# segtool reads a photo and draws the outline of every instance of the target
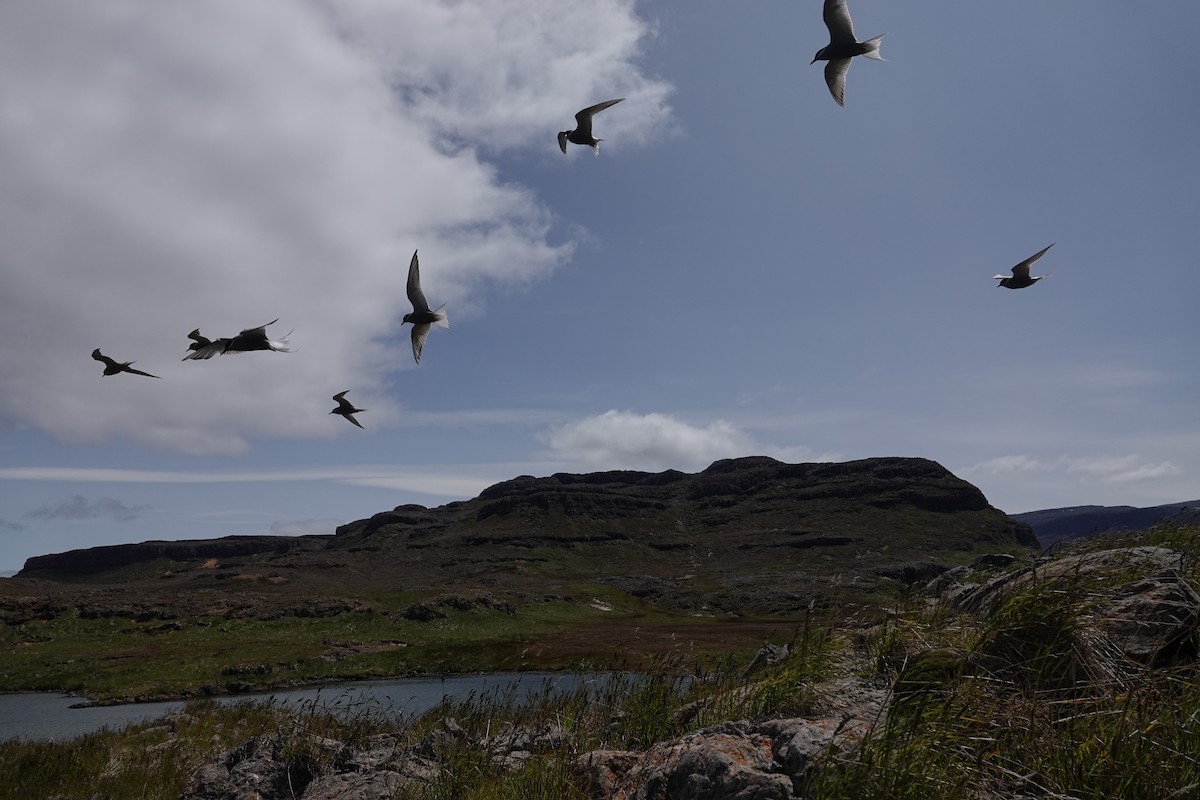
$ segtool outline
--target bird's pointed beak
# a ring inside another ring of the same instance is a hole
[[[814,64],[816,62],[817,58],[815,55],[811,62],[810,60],[810,65]]]

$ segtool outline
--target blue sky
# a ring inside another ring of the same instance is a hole
[[[882,62],[855,60],[840,109],[811,56],[828,41],[819,2],[654,2],[521,0],[282,2],[45,4],[0,5],[0,511],[0,573],[37,554],[119,542],[263,533],[318,533],[406,502],[440,505],[516,475],[615,468],[699,470],[718,458],[760,453],[798,462],[898,455],[937,459],[1007,512],[1089,503],[1151,505],[1200,497],[1200,380],[1197,376],[1197,75],[1190,51],[1200,6],[1181,0],[1144,8],[1079,1],[1039,4],[1036,18],[1015,4],[850,2],[859,39],[885,33]],[[226,336],[273,319],[297,350],[181,362],[190,329]],[[446,302],[452,328],[432,330],[418,368],[409,351],[404,278],[415,248],[431,304]],[[595,118],[601,157],[574,146],[564,158],[554,140],[579,108],[620,95],[628,98]],[[1033,272],[1051,277],[1026,290],[996,289],[993,277],[1054,241]],[[163,377],[101,376],[92,348]],[[327,413],[346,388],[366,431]]]

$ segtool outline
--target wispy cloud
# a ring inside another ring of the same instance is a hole
[[[1170,461],[1154,462],[1144,460],[1139,455],[1107,456],[1073,458],[1067,460],[1067,472],[1082,473],[1112,483],[1128,483],[1159,478],[1180,473],[1179,468]]]
[[[211,471],[133,470],[105,468],[42,467],[21,467],[0,469],[0,480],[22,480],[97,483],[170,484],[252,483],[261,482],[308,482],[325,481],[360,486],[412,491],[440,496],[470,497],[494,483],[543,466],[529,463],[501,463],[448,467],[440,470],[389,465],[351,465],[245,471]]]
[[[967,468],[964,472],[973,473],[1001,474],[1040,471],[1048,469],[1050,465],[1037,459],[1024,455],[1009,455],[995,458],[979,463]]]
[[[145,512],[152,508],[148,505],[130,506],[121,501],[107,497],[89,499],[81,495],[73,495],[54,505],[46,505],[25,514],[26,518],[42,520],[88,520],[102,518],[112,519],[119,522],[128,522],[142,517]]]
[[[324,519],[311,519],[287,521],[276,521],[271,524],[269,530],[271,534],[292,536],[332,534],[338,525],[344,524],[341,520],[328,518]]]
[[[26,526],[14,522],[10,522],[0,517],[0,530],[4,530],[16,532],[25,531]]]
[[[1075,475],[1108,483],[1130,483],[1181,474],[1180,468],[1170,461],[1153,462],[1135,453],[1121,456],[1100,455],[1090,456],[1061,456],[1051,460],[1040,459],[1025,455],[1006,455],[978,463],[963,470],[968,474],[1007,475],[1022,473],[1056,473],[1062,475]]]

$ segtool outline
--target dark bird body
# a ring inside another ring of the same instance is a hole
[[[1024,261],[1019,263],[1011,269],[1012,276],[999,275],[993,276],[1000,281],[996,288],[1004,287],[1011,289],[1025,288],[1032,285],[1046,276],[1031,276],[1030,272],[1032,264],[1045,254],[1053,245],[1053,243]]]
[[[416,250],[410,262],[406,288],[408,298],[414,310],[404,316],[402,323],[413,323],[411,337],[414,360],[419,363],[425,340],[433,324],[443,328],[449,328],[449,325],[444,304],[435,310],[431,310],[420,285],[419,264]]]
[[[213,345],[213,341],[204,336],[199,333],[198,327],[186,336],[194,341],[189,347],[189,351],[197,351]],[[227,339],[222,341],[228,342]]]
[[[358,427],[363,428],[363,426],[352,416],[356,413],[367,411],[365,409],[357,408],[344,398],[349,390],[347,390],[334,395],[332,399],[338,403],[338,407],[332,410],[330,414],[339,414]]]
[[[621,101],[625,98],[618,98],[605,101],[581,110],[575,114],[576,128],[570,131],[562,131],[558,133],[558,141],[561,151],[566,155],[568,142],[580,145],[589,146],[595,155],[599,155],[599,142],[604,140],[593,137],[592,129],[592,119],[595,114]]]
[[[837,103],[844,106],[845,79],[852,58],[860,55],[877,60],[883,60],[878,51],[884,34],[862,42],[857,42],[853,29],[853,24],[845,0],[824,0],[823,17],[830,34],[830,44],[820,49],[810,64],[820,60],[827,61],[824,72],[827,85],[831,94]]]
[[[108,376],[115,375],[123,372],[155,378],[161,377],[131,367],[134,361],[120,363],[102,354],[99,348],[95,348],[90,357],[105,364],[103,375]]]
[[[200,335],[198,329],[187,335],[194,340],[183,360],[208,359],[215,355],[263,350],[282,352],[291,352],[286,336],[279,340],[269,340],[265,328],[279,320],[275,320],[258,327],[244,330],[231,339],[223,337],[215,340],[210,340]]]

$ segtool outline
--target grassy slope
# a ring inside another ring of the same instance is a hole
[[[573,757],[592,748],[639,748],[722,720],[794,714],[820,701],[811,688],[820,679],[853,664],[866,678],[885,679],[894,687],[889,713],[855,755],[826,767],[807,789],[818,800],[871,799],[928,800],[1024,796],[1138,800],[1194,797],[1200,780],[1200,687],[1195,664],[1160,670],[1095,661],[1104,654],[1080,645],[1081,626],[1096,600],[1131,577],[1120,569],[1050,586],[1034,583],[982,620],[916,599],[864,635],[806,629],[793,656],[746,686],[741,676],[744,660],[731,659],[686,684],[676,678],[689,664],[682,656],[649,665],[640,684],[616,681],[599,700],[577,694],[514,705],[502,697],[479,697],[436,710],[399,734],[414,741],[447,713],[471,731],[495,730],[504,719],[527,725],[554,720],[571,734],[561,748],[533,760],[515,774],[496,771],[484,755],[466,746],[440,754],[447,767],[417,798],[469,800],[558,800],[591,796],[567,766]],[[376,731],[398,731],[394,721],[375,718],[368,708],[349,715],[312,712],[285,723],[266,710],[224,710],[204,702],[165,725],[143,725],[65,743],[7,743],[0,746],[0,799],[70,796],[177,798],[190,771],[252,733],[300,730],[355,742]],[[1185,526],[1077,545],[1078,549],[1161,543],[1185,554],[1180,574],[1194,586],[1200,584],[1200,526]],[[710,700],[695,719],[674,712],[702,697]],[[295,757],[313,768],[312,755],[297,745]]]

